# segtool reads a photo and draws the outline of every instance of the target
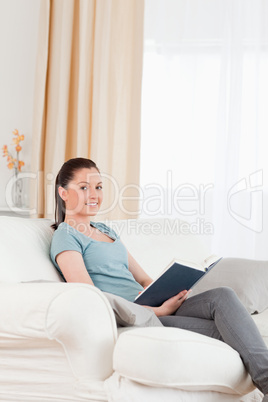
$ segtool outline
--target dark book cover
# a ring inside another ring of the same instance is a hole
[[[154,307],[160,306],[163,302],[179,293],[184,290],[188,290],[192,288],[196,284],[219,262],[221,258],[212,264],[204,271],[200,270],[175,262],[162,274],[138,296],[134,302],[141,305],[146,305]]]

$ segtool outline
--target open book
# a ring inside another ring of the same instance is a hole
[[[180,260],[173,260],[157,278],[143,291],[137,296],[134,302],[141,305],[146,305],[154,307],[160,306],[163,302],[184,290],[188,290],[194,287],[221,259],[214,255],[212,255],[200,263],[193,263]]]

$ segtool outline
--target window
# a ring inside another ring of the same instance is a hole
[[[264,252],[257,252],[253,243],[259,242],[266,232],[264,202],[268,187],[266,175],[268,168],[266,141],[268,130],[268,57],[267,4],[261,1],[213,0],[146,0],[145,17],[141,147],[141,184],[144,194],[141,216],[162,216],[177,217],[195,222],[202,220],[212,225],[213,251],[231,256],[264,257]],[[247,183],[243,193],[232,194],[232,189],[243,180]],[[251,188],[251,183],[255,177],[258,183]]]

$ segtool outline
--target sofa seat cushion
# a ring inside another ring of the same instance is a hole
[[[215,391],[232,394],[244,395],[255,389],[250,377],[246,371],[238,353],[225,343],[196,333],[176,328],[157,327],[138,328],[121,333],[115,347],[113,365],[114,370],[121,376],[133,381],[150,386],[177,388],[184,390],[199,391]]]

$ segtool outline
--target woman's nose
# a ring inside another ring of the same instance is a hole
[[[97,194],[96,189],[90,189],[89,196],[91,199],[96,199],[97,198]]]

